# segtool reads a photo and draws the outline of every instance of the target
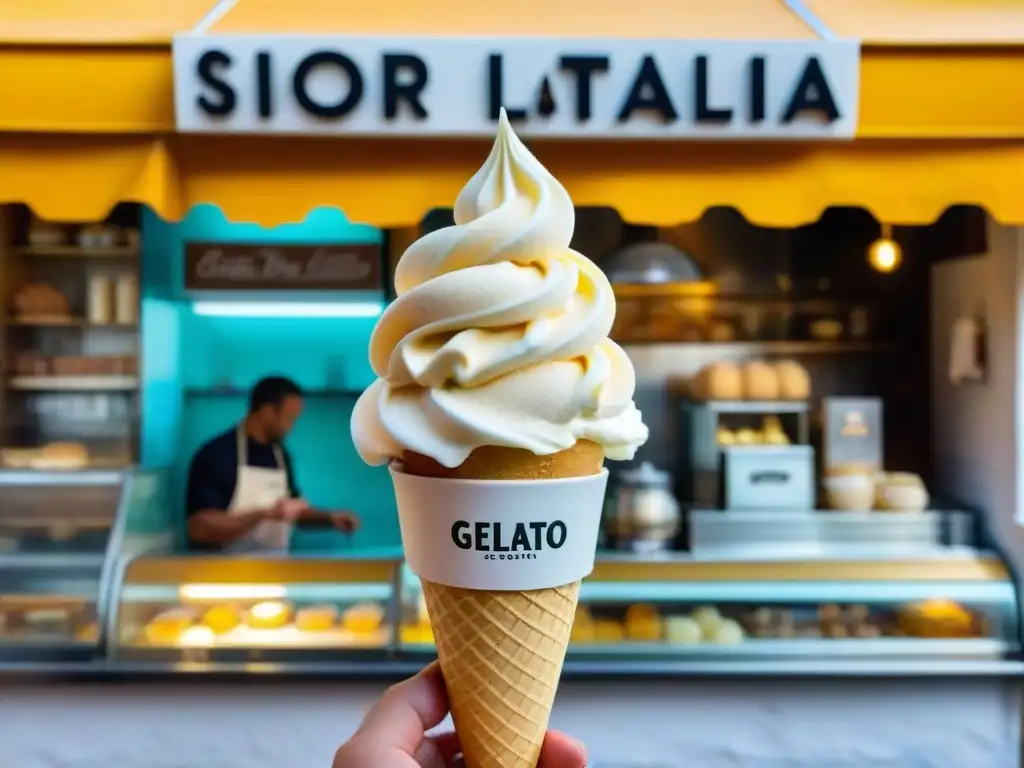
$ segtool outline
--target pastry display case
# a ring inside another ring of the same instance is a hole
[[[620,554],[600,556],[593,573],[583,584],[567,657],[567,669],[577,662],[614,664],[624,662],[714,663],[731,662],[758,663],[763,669],[776,662],[805,660],[884,661],[988,661],[1008,659],[1019,652],[1018,599],[1015,585],[1000,558],[953,549],[945,556],[911,559],[713,561],[693,559],[683,555],[648,558]],[[399,651],[426,656],[434,652],[428,621],[414,577],[403,585],[402,623],[399,634]]]
[[[118,472],[53,473],[0,471],[0,662],[92,660],[100,654],[102,637],[101,617],[105,614],[106,584],[113,552],[118,552],[121,525],[131,483],[131,474]]]
[[[397,552],[340,559],[262,555],[233,557],[166,555],[147,555],[126,560],[118,568],[112,586],[113,598],[107,619],[112,660],[159,663],[198,662],[221,663],[312,663],[359,659],[380,659],[391,651],[398,602],[394,600],[400,564]]]

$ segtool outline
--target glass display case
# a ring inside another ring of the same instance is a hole
[[[131,483],[129,473],[115,472],[50,473],[29,471],[0,471],[0,662],[27,660],[91,660],[99,656],[102,637],[100,617],[105,614],[106,584],[112,553],[119,551],[120,523]]]
[[[401,563],[396,553],[336,558],[259,555],[237,557],[148,555],[128,559],[119,570],[113,589],[115,596],[108,621],[112,659],[137,662],[308,663],[379,658],[392,650],[398,602],[395,597]]]
[[[583,582],[567,660],[610,661],[778,661],[800,659],[917,659],[1000,660],[1020,650],[1017,591],[1007,569],[998,558],[959,551],[942,557],[912,559],[751,561],[699,560],[680,555],[646,559],[631,555],[600,556],[592,575]],[[402,625],[399,634],[399,652],[418,654],[433,653],[429,623],[414,576],[403,584]]]

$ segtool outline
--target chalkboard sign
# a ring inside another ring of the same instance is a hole
[[[185,245],[185,289],[196,291],[305,291],[383,291],[382,255],[379,245],[356,244],[279,245],[192,242]]]

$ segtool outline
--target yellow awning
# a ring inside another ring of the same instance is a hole
[[[0,4],[0,82],[3,90],[0,99],[0,131],[35,131],[113,133],[154,133],[174,129],[173,94],[170,41],[177,32],[193,29],[216,4],[218,0],[174,0],[170,2],[142,2],[135,0],[8,0]]]
[[[419,0],[384,0],[374,3],[340,3],[335,0],[239,0],[238,4],[209,29],[209,34],[268,34],[285,33],[366,35],[515,36],[536,36],[586,38],[649,38],[681,37],[693,39],[814,39],[815,34],[778,0],[647,0],[631,3],[614,0],[587,0],[583,3],[552,0],[519,0],[499,11],[492,4],[475,0],[452,0],[437,5]]]
[[[803,0],[803,4],[837,36],[860,39],[865,45],[930,46],[985,46],[1004,45],[1019,46],[1024,44],[1024,4],[1016,0]]]
[[[0,136],[0,203],[26,202],[44,218],[71,221],[98,219],[120,200],[146,203],[166,219],[179,220],[194,204],[216,203],[230,219],[271,225],[302,220],[314,207],[330,206],[342,209],[350,220],[382,226],[404,226],[418,221],[432,207],[449,205],[488,151],[483,142],[304,139],[300,141],[258,137],[169,136],[162,139],[80,137],[70,144],[65,136]],[[578,205],[610,205],[628,220],[664,225],[694,220],[711,206],[734,206],[756,224],[789,227],[814,220],[831,205],[863,206],[883,221],[911,224],[930,223],[952,204],[979,204],[1004,223],[1024,224],[1024,200],[1018,181],[1024,177],[1024,145],[1013,142],[928,142],[862,141],[846,144],[686,144],[667,147],[658,143],[534,142],[538,155],[567,187]]]
[[[376,3],[340,4],[333,0],[240,0],[219,18],[216,0],[141,3],[136,0],[13,0],[0,6],[0,202],[26,202],[45,217],[60,220],[96,220],[121,200],[147,203],[168,219],[180,218],[194,203],[216,203],[233,219],[271,224],[302,219],[310,209],[324,205],[342,208],[351,219],[379,225],[407,225],[433,206],[448,205],[487,151],[481,142],[251,137],[174,136],[170,42],[175,33],[209,23],[209,34],[300,32],[397,35],[541,35],[575,37],[810,39],[817,34],[780,0],[653,0],[633,6],[607,0],[553,3],[549,0],[526,0],[496,28],[491,7],[466,0],[452,0],[442,13],[420,0],[381,0]],[[859,139],[843,144],[537,142],[538,151],[582,205],[613,205],[628,219],[667,225],[696,218],[710,205],[733,205],[759,224],[790,225],[813,220],[828,205],[862,205],[886,221],[923,224],[953,203],[980,203],[1005,223],[1024,223],[1024,196],[1017,190],[1024,166],[1024,4],[989,0],[805,0],[805,4],[832,32],[864,39]]]

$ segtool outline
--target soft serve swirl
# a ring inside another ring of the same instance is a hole
[[[597,266],[568,247],[574,230],[574,208],[568,193],[519,140],[502,111],[497,137],[488,159],[459,194],[455,204],[455,225],[427,234],[405,251],[394,274],[397,299],[383,312],[370,341],[370,362],[379,379],[362,394],[352,414],[352,433],[359,455],[369,464],[382,464],[410,449],[451,468],[460,465],[475,448],[487,445],[523,448],[542,456],[568,448],[581,438],[600,443],[609,459],[630,459],[649,434],[633,402],[635,374],[626,354],[608,338],[616,305],[611,286]]]

